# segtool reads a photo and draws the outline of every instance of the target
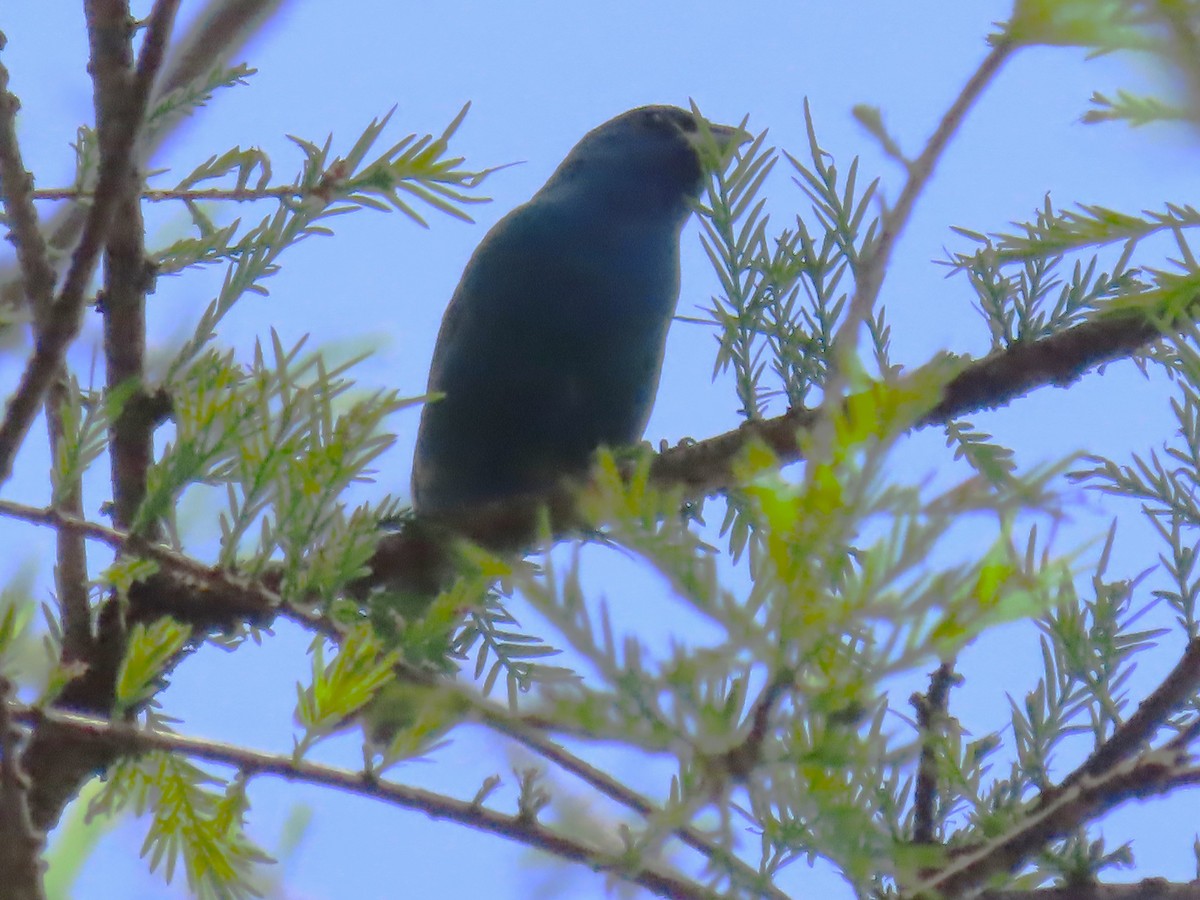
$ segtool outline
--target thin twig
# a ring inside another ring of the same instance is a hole
[[[178,41],[162,68],[162,75],[157,84],[152,103],[157,103],[167,94],[205,77],[237,51],[266,24],[272,12],[281,5],[281,0],[209,0],[208,4],[194,14],[188,30]],[[72,203],[55,214],[46,225],[49,246],[53,253],[51,263],[59,267],[65,251],[75,245],[86,221],[87,208],[81,203]],[[140,141],[133,155],[140,160],[148,159],[156,148],[167,139],[184,119],[182,115],[168,123],[161,123],[153,135]],[[16,305],[15,295],[21,290],[20,279],[12,277],[12,272],[0,270],[0,307]]]
[[[707,767],[716,777],[743,784],[762,761],[764,744],[772,733],[771,718],[785,694],[795,687],[795,673],[788,668],[776,673],[769,683],[765,685],[755,702],[747,719],[750,726],[744,739],[731,749],[710,760]]]
[[[64,514],[60,509],[35,507],[11,501],[0,500],[0,515],[77,534],[104,544],[118,552],[134,554],[154,561],[183,579],[173,582],[177,615],[188,624],[199,625],[195,616],[233,623],[239,621],[264,624],[284,605],[278,594],[268,588],[223,569],[211,566],[149,539]],[[186,614],[189,606],[193,607],[193,616]]]
[[[943,153],[969,111],[1017,45],[1001,36],[997,41],[949,107],[918,157],[908,164],[908,176],[895,204],[883,214],[878,235],[855,273],[855,289],[848,307],[846,317],[835,336],[831,357],[833,364],[823,391],[823,407],[828,411],[841,401],[841,397],[857,346],[860,328],[873,311],[895,246],[910,218],[917,200],[929,181]]]
[[[14,245],[26,297],[33,312],[48,311],[52,302],[56,274],[49,261],[48,252],[40,228],[37,211],[34,204],[33,177],[25,167],[16,133],[16,113],[20,106],[19,99],[8,90],[9,76],[6,68],[0,63],[0,197],[3,201],[9,228],[8,240]],[[3,36],[0,34],[0,49],[3,49]]]
[[[860,323],[866,319],[878,296],[895,244],[910,218],[917,200],[929,181],[943,152],[964,121],[968,112],[1018,45],[1000,36],[949,107],[918,157],[908,165],[908,177],[894,206],[884,215],[878,239],[858,273],[848,321]]]
[[[373,774],[328,766],[211,740],[149,730],[100,718],[13,704],[10,717],[38,728],[47,725],[72,732],[77,738],[98,743],[116,755],[137,755],[152,751],[176,752],[215,763],[231,766],[246,775],[273,775],[289,780],[338,789],[423,813],[434,819],[443,819],[533,847],[563,859],[580,863],[639,885],[663,897],[708,898],[711,892],[676,873],[656,868],[630,869],[616,838],[610,848],[594,847],[549,829],[527,814],[506,815],[484,807],[481,803],[459,800],[436,793],[380,779]]]
[[[301,201],[315,195],[313,191],[302,190],[294,185],[281,185],[276,187],[252,188],[160,189],[143,187],[139,193],[140,198],[149,202],[181,201],[188,202],[224,201],[239,202],[252,202],[264,200],[287,201]],[[31,194],[33,200],[79,200],[93,197],[95,192],[83,191],[72,188],[34,189]]]
[[[8,238],[15,247],[28,307],[32,313],[39,343],[50,325],[56,277],[38,221],[32,175],[25,168],[15,130],[15,115],[20,103],[8,89],[9,74],[0,63],[0,196],[3,200],[10,228]],[[61,611],[64,657],[70,660],[85,660],[91,648],[90,608],[88,604],[86,551],[81,538],[69,532],[59,531],[56,536],[56,593]],[[54,372],[45,407],[52,459],[57,459],[58,447],[63,435],[61,405],[64,398],[66,373],[60,363]],[[79,514],[81,510],[81,487],[78,483],[61,487],[60,504],[64,512]],[[4,39],[0,34],[0,49]]]
[[[994,874],[1012,871],[1049,842],[1070,832],[1129,800],[1157,796],[1184,784],[1194,784],[1200,772],[1188,766],[1190,755],[1185,745],[1195,737],[1198,729],[1195,723],[1163,747],[1145,752],[1137,758],[1120,760],[1101,773],[1080,777],[1068,788],[1046,794],[1013,829],[975,851],[960,857],[915,887],[915,895],[959,896],[983,884]]]
[[[131,164],[132,154],[147,106],[151,85],[162,59],[179,0],[159,0],[148,19],[144,52],[128,89],[120,128],[114,125],[107,135],[101,135],[98,185],[95,199],[88,211],[81,237],[75,249],[59,294],[49,312],[47,326],[28,361],[15,393],[10,397],[0,432],[0,486],[11,477],[13,461],[41,404],[68,347],[80,330],[85,296]],[[128,28],[129,19],[128,4],[117,0],[88,0],[89,34],[93,35],[90,68],[95,77],[114,67],[115,61],[106,56],[114,29]]]
[[[578,778],[603,795],[649,819],[661,817],[664,810],[636,792],[527,726],[524,721],[476,701],[475,708],[484,723],[494,730],[509,737]],[[753,888],[772,900],[786,900],[787,895],[765,881],[764,877],[726,849],[714,843],[690,825],[672,828],[671,834],[724,869],[735,883]]]
[[[0,485],[11,476],[13,461],[41,402],[59,370],[67,348],[80,330],[85,297],[108,234],[108,229],[133,170],[135,146],[144,120],[150,92],[168,43],[179,0],[157,0],[147,20],[142,54],[132,74],[129,68],[134,24],[127,0],[84,0],[90,53],[89,65],[98,117],[99,164],[97,193],[87,215],[59,293],[0,426]],[[28,806],[35,826],[45,829],[52,827],[83,781],[112,760],[102,749],[80,743],[72,734],[36,728],[20,758],[31,781]],[[79,710],[107,710],[112,704],[113,690],[125,646],[126,609],[115,598],[99,609],[95,641],[85,667],[61,689],[57,702]]]
[[[56,597],[60,611],[62,635],[62,654],[65,662],[87,662],[94,650],[94,636],[88,583],[89,579],[86,544],[84,536],[70,529],[58,529],[55,536],[56,548],[54,575]],[[56,468],[60,448],[66,439],[63,410],[69,396],[65,366],[61,365],[47,393],[45,412],[52,468]],[[83,513],[82,472],[66,473],[70,483],[59,481],[63,473],[54,474],[54,509],[65,517],[81,518]]]
[[[1134,714],[1124,721],[1104,743],[1088,759],[1061,782],[1057,790],[1067,790],[1087,777],[1101,774],[1119,762],[1138,752],[1171,715],[1193,699],[1200,685],[1200,637],[1189,642],[1179,661],[1154,691],[1140,703]]]
[[[163,74],[153,98],[156,103],[168,94],[207,76],[216,67],[225,63],[248,42],[282,4],[283,0],[209,0],[202,9],[195,12],[190,29],[175,43],[163,68]]]
[[[1175,75],[1181,75],[1186,84],[1186,95],[1190,108],[1189,113],[1194,117],[1200,109],[1200,37],[1194,27],[1194,11],[1177,3],[1160,0],[1150,5],[1150,13],[1158,17],[1167,27],[1169,60],[1176,65]]]
[[[25,521],[87,536],[119,551],[136,552],[209,587],[209,603],[233,587],[239,596],[250,597],[259,610],[278,608],[284,617],[335,642],[341,639],[342,631],[324,616],[284,604],[279,597],[267,589],[246,582],[229,573],[213,568],[175,551],[105,526],[65,516],[55,509],[42,509],[0,499],[0,514]],[[496,709],[463,692],[463,697],[468,700],[485,725],[518,742],[577,777],[613,800],[649,818],[662,813],[659,807],[535,731],[527,722]],[[760,884],[758,873],[690,827],[681,827],[672,831],[682,842],[725,867],[731,877],[743,884]],[[428,673],[405,666],[398,675],[406,680],[421,683],[429,682]],[[785,895],[767,889],[765,895],[783,900]]]

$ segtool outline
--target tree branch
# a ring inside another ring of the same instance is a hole
[[[136,599],[131,604],[131,621],[151,621],[163,615],[169,615],[204,632],[231,631],[245,624],[267,626],[284,605],[279,595],[262,585],[251,582],[231,572],[208,565],[146,538],[66,515],[56,508],[39,508],[0,499],[0,515],[77,534],[104,544],[119,553],[133,554],[157,562],[165,571],[164,577],[152,576],[130,589]],[[166,594],[158,601],[151,599],[156,587]]]
[[[31,310],[48,310],[52,302],[56,274],[49,261],[48,252],[40,229],[37,210],[33,200],[33,176],[25,167],[16,133],[15,118],[21,102],[8,90],[9,76],[6,68],[0,63],[0,197],[3,201],[9,228],[8,240],[14,245],[26,297]],[[0,51],[5,47],[5,37],[0,33]]]
[[[194,23],[177,43],[164,64],[152,102],[156,103],[169,93],[206,76],[234,53],[262,27],[282,0],[210,0],[206,8],[197,14]],[[50,264],[58,265],[64,250],[74,245],[85,224],[88,208],[80,203],[73,203],[51,218],[46,227],[49,248],[54,251]],[[19,279],[4,271],[0,276],[0,306],[14,306],[22,288]],[[173,122],[158,129],[150,142],[140,141],[135,148],[135,158],[148,159],[155,148],[173,132],[178,123]]]
[[[1018,45],[1001,35],[959,93],[940,121],[919,156],[908,164],[908,176],[895,205],[883,214],[878,235],[854,273],[855,287],[844,321],[834,339],[832,372],[823,390],[823,407],[841,402],[848,362],[854,354],[860,329],[873,310],[883,283],[894,248],[939,160],[971,108]]]
[[[1165,723],[1169,717],[1194,698],[1200,685],[1200,639],[1193,639],[1188,644],[1178,663],[1154,691],[1140,703],[1135,713],[1122,723],[1107,740],[1080,766],[1066,777],[1059,787],[1059,791],[1069,789],[1086,778],[1097,776],[1138,752]]]
[[[525,725],[511,715],[475,701],[474,706],[485,724],[494,730],[518,742],[531,751],[575,776],[603,795],[648,819],[662,816],[662,809],[636,792]],[[722,868],[736,885],[753,888],[760,896],[774,900],[787,900],[787,895],[776,888],[727,849],[714,843],[694,828],[686,825],[672,828],[670,833],[682,842],[710,860],[712,865]]]
[[[163,69],[163,74],[154,97],[156,102],[169,93],[208,75],[214,68],[227,62],[283,4],[283,0],[210,0],[195,17],[194,23],[172,49]]]
[[[293,185],[281,185],[258,188],[253,187],[231,188],[151,188],[143,185],[139,193],[140,198],[149,202],[179,201],[184,202],[256,202],[266,200],[285,202],[299,202],[316,195],[316,190],[325,191],[325,186],[320,186],[315,190],[306,190]],[[34,200],[79,200],[94,197],[94,192],[82,191],[75,188],[32,189],[31,196]]]
[[[87,662],[94,650],[94,637],[88,585],[89,579],[85,537],[68,529],[59,529],[56,533],[55,593],[60,612],[62,633],[62,655],[65,662]],[[66,438],[63,414],[63,408],[69,397],[66,368],[60,363],[44,404],[51,460],[54,508],[65,516],[81,517],[83,508],[82,473],[69,474],[69,483],[60,482],[55,462],[59,457],[59,449]]]
[[[1129,309],[1099,312],[1093,319],[1038,341],[1016,343],[979,360],[963,358],[961,370],[944,388],[941,400],[917,424],[917,428],[944,424],[955,418],[1004,406],[1041,386],[1068,386],[1097,366],[1133,355],[1161,336],[1163,330],[1150,313]],[[550,492],[464,510],[439,518],[412,519],[397,533],[383,539],[371,561],[369,575],[352,588],[364,594],[372,585],[389,582],[405,590],[433,592],[452,568],[446,546],[453,538],[465,538],[500,553],[527,549],[545,511],[553,534],[566,534],[581,527],[576,500],[580,485],[569,482]],[[816,428],[821,412],[800,407],[773,419],[748,421],[731,431],[700,441],[687,441],[661,452],[651,461],[650,481],[660,488],[683,487],[685,497],[696,498],[717,494],[735,486],[734,465],[752,441],[770,448],[782,466],[801,458],[799,434]]]
[[[939,424],[979,411],[999,408],[1035,389],[1049,385],[1066,387],[1097,366],[1133,355],[1162,334],[1149,315],[1132,310],[1099,314],[1095,318],[1039,341],[1017,343],[977,361],[968,361],[944,389],[942,400],[919,422],[919,427]],[[473,509],[445,521],[409,520],[399,532],[383,537],[370,563],[370,574],[351,588],[363,594],[379,583],[399,584],[423,592],[436,591],[453,568],[446,545],[459,536],[491,548],[517,550],[527,545],[542,508],[548,509],[553,530],[563,534],[579,524],[575,500],[578,486],[570,485],[554,492]],[[686,442],[658,454],[651,464],[651,480],[660,487],[682,486],[687,496],[696,497],[718,493],[734,486],[734,464],[750,441],[765,444],[783,465],[800,458],[798,433],[814,426],[818,412],[799,408],[772,419],[745,423],[737,429],[697,442]],[[207,606],[215,616],[249,616],[257,624],[266,624],[271,612],[241,586],[229,589],[214,580],[206,566]],[[56,527],[73,527],[114,547],[131,548],[130,536],[16,504],[5,504],[10,514]],[[169,567],[178,568],[177,562],[160,557]],[[150,541],[143,548],[162,548]]]
[[[103,290],[98,304],[103,320],[103,341],[106,375],[106,390],[109,395],[127,391],[109,430],[109,453],[113,503],[113,521],[124,530],[130,529],[145,494],[147,473],[151,464],[154,415],[149,412],[150,399],[144,384],[144,363],[146,343],[145,297],[153,279],[153,268],[145,254],[142,212],[138,198],[129,191],[135,188],[137,175],[131,175],[106,247]]]
[[[27,308],[32,311],[38,342],[50,328],[56,276],[41,232],[35,205],[32,174],[25,168],[15,130],[15,114],[20,105],[18,99],[8,91],[8,72],[0,64],[0,190],[10,226],[8,238],[15,246]],[[90,608],[88,601],[86,552],[82,539],[69,532],[59,531],[57,535],[56,593],[61,611],[64,655],[71,660],[85,660],[91,648]],[[65,394],[65,372],[61,364],[55,368],[45,407],[52,459],[56,459],[63,428],[60,410]],[[60,509],[78,515],[81,511],[81,485],[60,485]],[[0,34],[0,50],[4,39]]]
[[[1119,778],[1118,767],[1138,766],[1165,753],[1182,753],[1188,743],[1200,729],[1200,719],[1178,734],[1161,750],[1149,750],[1130,762],[1171,716],[1191,700],[1200,686],[1200,639],[1193,639],[1188,645],[1178,663],[1160,684],[1091,756],[1065,777],[1059,785],[1042,793],[1029,815],[1012,834],[973,853],[981,876],[971,884],[978,885],[991,873],[1013,869],[1053,837],[1062,835],[1131,796],[1145,796],[1156,791],[1149,779],[1142,794],[1134,779],[1121,781],[1125,795],[1106,798],[1095,793],[1094,786],[1108,779]],[[1058,823],[1048,837],[1043,831],[1048,814]],[[932,884],[960,865],[956,862],[932,879]],[[922,774],[919,770],[916,789],[918,809],[920,804]],[[964,889],[970,876],[962,875],[960,889]],[[1156,790],[1165,792],[1171,785],[1165,782]],[[954,890],[938,887],[953,896]],[[924,770],[925,756],[923,748],[921,766]],[[1078,817],[1072,821],[1068,808]]]
[[[118,527],[128,531],[145,494],[147,473],[151,463],[154,416],[143,381],[146,340],[145,298],[153,283],[154,271],[146,256],[140,196],[142,181],[136,153],[131,153],[124,179],[119,186],[119,212],[108,235],[105,257],[105,280],[100,308],[103,318],[107,392],[132,389],[110,427],[110,459],[113,494],[113,518]],[[136,65],[133,90],[141,92],[148,100],[156,74],[165,57],[179,0],[158,0],[147,21],[146,35]],[[97,98],[114,101],[110,104],[98,103],[97,120],[101,141],[107,128],[125,127],[124,101],[128,93],[98,84]],[[130,42],[125,42],[121,52],[132,53]]]
[[[22,734],[10,717],[10,708],[13,686],[6,677],[0,676],[0,872],[3,876],[4,896],[16,900],[45,900],[42,884],[42,868],[41,856],[45,837],[36,831],[30,818],[27,797],[29,782],[19,763]]]
[[[99,150],[100,158],[97,190],[59,294],[48,312],[48,326],[42,333],[22,375],[17,389],[8,402],[5,417],[0,426],[0,486],[11,476],[13,462],[68,347],[80,330],[85,294],[93,274],[124,185],[149,98],[150,89],[162,57],[179,0],[159,0],[149,18],[144,53],[134,77],[120,99],[99,97],[97,106],[121,111],[107,132],[100,133]],[[114,50],[116,36],[130,29],[128,3],[123,0],[90,0],[86,5],[92,56],[89,64],[99,93],[125,88],[126,80],[108,76],[121,65],[121,54]]]
[[[914,694],[910,701],[915,709],[920,734],[921,746],[914,788],[913,806],[914,812],[912,841],[917,844],[934,844],[936,836],[936,821],[939,802],[938,793],[938,765],[937,740],[945,727],[950,689],[960,681],[952,662],[944,662],[930,676],[930,687],[924,695]]]
[[[1092,367],[1133,354],[1161,334],[1146,315],[1126,310],[1107,314],[1040,341],[1016,344],[976,362],[968,362],[945,389],[943,399],[920,424],[937,424],[974,411],[999,407],[1040,386],[1070,384]],[[198,583],[182,572],[188,565],[169,557],[170,550],[149,542],[136,549],[128,536],[41,512],[43,524],[87,529],[89,536],[170,561],[158,575],[134,586],[142,615],[169,614],[202,629],[224,630],[241,618],[264,625],[280,610],[314,628],[311,615],[279,606],[269,587],[246,585],[235,579],[228,581],[207,567]],[[715,492],[733,485],[733,464],[748,442],[757,439],[773,449],[783,464],[799,457],[796,431],[811,426],[817,413],[796,409],[775,419],[747,424],[731,432],[701,442],[668,449],[654,460],[650,474],[658,485],[682,484],[691,496]],[[455,534],[452,524],[414,520],[400,532],[383,539],[371,563],[372,573],[356,586],[365,592],[371,584],[399,581],[434,589],[452,565],[445,547]],[[459,533],[486,545],[519,549],[546,498],[541,496],[474,512]],[[563,490],[548,498],[553,524],[574,523],[574,490]],[[8,503],[10,514],[19,508]],[[27,508],[21,514],[33,520]]]
[[[526,845],[565,860],[576,862],[641,886],[660,896],[676,898],[710,898],[711,892],[679,874],[655,867],[631,868],[618,841],[614,839],[611,847],[598,847],[553,831],[528,814],[506,815],[484,807],[481,801],[465,801],[381,779],[370,773],[347,770],[219,742],[143,729],[129,724],[71,713],[7,704],[12,719],[42,729],[50,725],[57,731],[71,733],[76,740],[103,747],[109,756],[135,756],[151,751],[174,752],[233,767],[246,775],[273,775],[289,780],[338,789],[423,813],[433,819],[444,819]]]
[[[137,68],[130,72],[133,25],[127,0],[85,0],[90,53],[89,70],[92,74],[99,129],[99,174],[96,194],[59,294],[50,311],[48,326],[41,334],[0,428],[0,484],[11,475],[13,459],[53,378],[59,370],[66,349],[81,328],[84,299],[115,212],[125,194],[151,90],[169,40],[179,0],[157,0],[148,18]],[[44,830],[51,828],[82,782],[112,759],[103,748],[80,743],[72,734],[50,727],[35,730],[21,758],[30,779],[29,804],[34,826]],[[56,701],[67,708],[105,711],[111,708],[114,680],[124,652],[126,618],[122,603],[115,599],[101,607],[95,639],[84,672],[66,684]]]
[[[987,890],[979,895],[980,900],[1200,900],[1200,882],[1172,883],[1160,878],[1148,878],[1139,882],[1124,884],[1078,884],[1029,890],[1023,889]]]
[[[1053,840],[1069,833],[1081,825],[1132,799],[1143,799],[1162,794],[1182,784],[1193,784],[1200,776],[1200,770],[1188,767],[1191,758],[1186,746],[1198,729],[1196,723],[1161,748],[1147,751],[1137,758],[1116,762],[1102,773],[1075,778],[1070,787],[1049,792],[1036,802],[1025,818],[1006,834],[973,852],[963,855],[913,888],[918,896],[927,893],[945,896],[958,896],[983,884],[993,875],[1014,870],[1031,855]]]

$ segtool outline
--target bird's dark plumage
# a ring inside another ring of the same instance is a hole
[[[428,390],[445,395],[423,408],[413,468],[413,504],[420,513],[444,513],[547,488],[564,475],[581,474],[598,445],[629,445],[641,439],[657,389],[667,331],[679,293],[679,236],[706,175],[697,148],[701,130],[693,113],[671,106],[649,106],[628,111],[587,133],[533,198],[504,217],[485,237],[469,261],[443,318],[431,367]],[[708,126],[721,147],[743,133],[723,126]]]

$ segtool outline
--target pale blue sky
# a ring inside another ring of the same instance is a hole
[[[648,103],[697,103],[714,120],[769,127],[772,141],[800,155],[805,149],[802,100],[809,97],[822,143],[844,169],[860,153],[865,175],[882,174],[884,195],[894,198],[902,175],[849,116],[854,103],[876,104],[907,151],[914,154],[984,53],[988,26],[1009,12],[1005,2],[781,2],[479,2],[403,3],[347,0],[338,4],[294,2],[242,57],[259,71],[247,87],[223,92],[154,161],[180,175],[233,144],[264,147],[283,179],[300,165],[287,133],[345,148],[369,120],[396,106],[390,135],[441,130],[467,100],[474,105],[453,147],[477,168],[524,160],[494,175],[485,186],[495,202],[474,209],[474,226],[432,215],[426,231],[400,216],[360,214],[335,220],[336,238],[313,239],[288,252],[266,298],[249,298],[228,318],[223,340],[244,354],[273,327],[287,344],[301,338],[379,351],[357,371],[365,387],[383,383],[419,395],[440,316],[468,256],[489,225],[535,190],[582,133],[627,108]],[[937,350],[982,353],[987,337],[965,284],[930,262],[962,243],[948,225],[994,231],[1030,214],[1048,191],[1056,202],[1086,201],[1128,210],[1196,199],[1195,135],[1182,128],[1088,127],[1078,121],[1092,91],[1153,82],[1153,75],[1112,57],[1086,63],[1075,49],[1043,49],[1019,53],[985,95],[935,175],[899,247],[884,292],[897,361],[916,366]],[[270,849],[291,803],[310,804],[315,816],[305,843],[283,872],[292,898],[465,897],[602,897],[600,881],[580,867],[543,867],[522,847],[344,795],[261,780],[252,789],[251,832]],[[12,88],[22,99],[21,135],[40,187],[67,183],[75,127],[91,114],[81,11],[66,0],[7,0],[0,11]],[[292,685],[307,672],[306,637],[282,625],[276,639],[229,654],[208,649],[181,667],[163,701],[184,732],[270,749],[290,746]],[[1125,455],[1166,434],[1164,390],[1122,363],[1068,391],[1045,391],[976,423],[1013,445],[1026,468],[1080,450]],[[735,398],[726,380],[710,383],[713,335],[697,326],[675,325],[648,439],[709,436],[737,425]],[[954,708],[978,734],[1004,724],[1006,690],[1018,695],[1032,685],[1039,663],[1029,632],[1014,627],[963,655],[967,680]],[[1124,809],[1105,829],[1111,846],[1136,835],[1142,874],[1189,879],[1193,820],[1168,828],[1169,809],[1184,811],[1183,800]],[[135,822],[104,841],[75,897],[165,897],[169,890],[135,858],[145,827]],[[487,773],[489,745],[468,730],[451,748],[397,773],[416,784],[468,797]],[[167,339],[192,323],[209,299],[213,276],[162,280],[151,304],[152,333]],[[609,555],[588,570],[589,584],[608,598],[618,621],[666,636],[672,623],[621,608],[622,599],[655,588],[630,565]],[[364,495],[406,492],[416,413],[396,415],[397,445]],[[692,226],[685,234],[682,315],[706,304],[714,285]],[[916,478],[948,463],[939,433],[914,437],[898,459]],[[1134,576],[1158,549],[1133,540],[1140,526],[1129,507],[1113,569]],[[804,201],[781,165],[769,187],[779,228]],[[45,460],[26,454],[20,497],[40,504]],[[1064,535],[1064,551],[1105,530],[1108,520],[1082,513]],[[836,882],[795,865],[787,885],[814,896]],[[0,520],[0,535],[19,534],[23,554],[45,554],[50,543]],[[93,321],[72,358],[86,367],[98,334]],[[1172,660],[1165,653],[1143,664],[1144,684]],[[0,382],[9,390],[18,360],[0,359]],[[346,745],[326,757],[353,765],[356,753]],[[179,212],[169,209],[161,228],[178,227]],[[95,518],[101,497],[89,496],[87,513]],[[661,791],[661,777],[641,786]]]

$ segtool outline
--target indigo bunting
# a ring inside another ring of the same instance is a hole
[[[432,362],[427,390],[445,395],[423,406],[412,474],[413,506],[418,512],[440,514],[549,488],[564,476],[584,473],[597,447],[630,445],[641,439],[657,390],[668,328],[679,295],[679,235],[707,174],[700,152],[703,131],[693,113],[672,106],[645,106],[620,115],[585,134],[532,199],[511,212],[489,231],[470,259],[443,317]],[[748,138],[740,129],[708,124],[719,151]]]

